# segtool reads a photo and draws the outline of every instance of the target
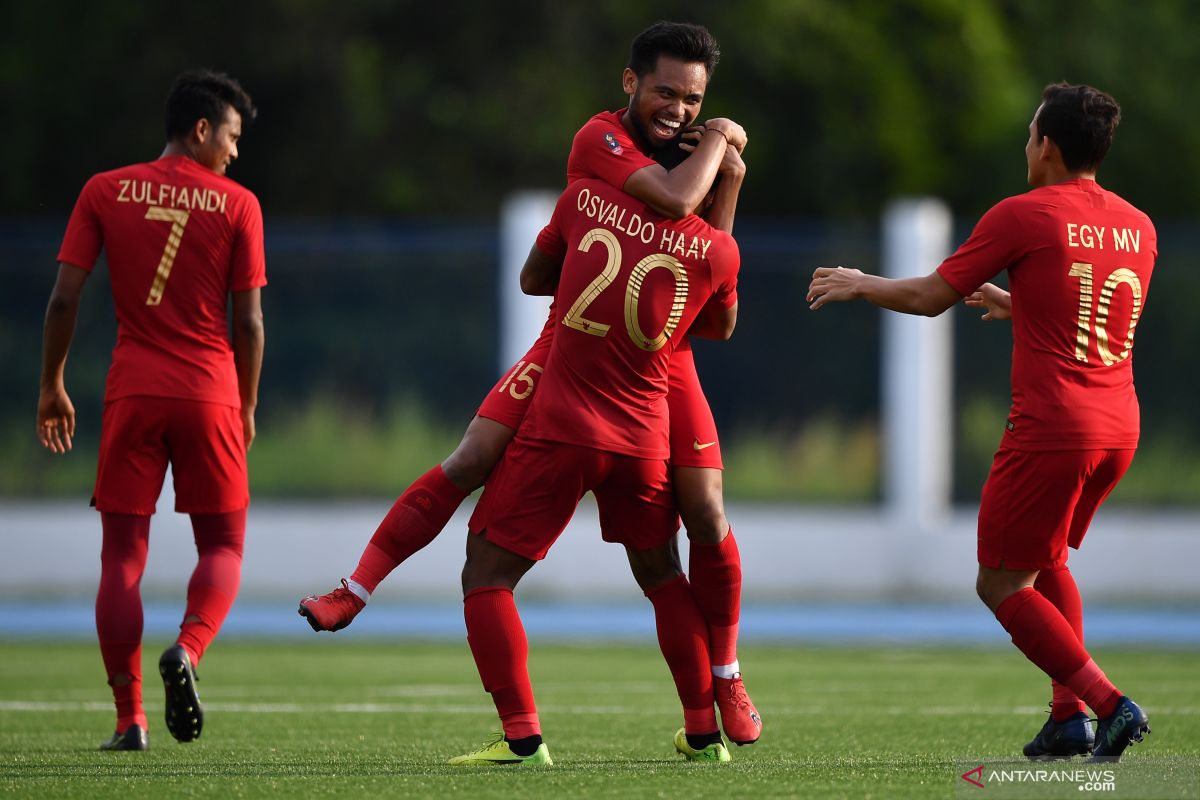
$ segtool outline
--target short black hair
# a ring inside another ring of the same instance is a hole
[[[688,62],[698,62],[703,63],[710,78],[720,59],[720,50],[717,41],[705,27],[693,24],[664,21],[658,21],[639,33],[632,42],[628,66],[640,79],[654,69],[660,55],[667,55]]]
[[[207,70],[191,70],[182,73],[175,78],[168,95],[166,105],[166,134],[169,141],[186,136],[199,119],[206,118],[215,128],[225,120],[226,107],[233,107],[240,115],[244,124],[251,122],[258,114],[249,95],[236,80],[225,74]]]
[[[1062,82],[1046,86],[1042,95],[1042,105],[1037,117],[1036,126],[1039,139],[1047,136],[1055,142],[1062,154],[1064,165],[1071,171],[1087,170],[1094,171],[1103,161],[1111,145],[1115,131],[1120,121],[1120,108],[1115,99],[1106,93],[1087,85],[1075,85]]]

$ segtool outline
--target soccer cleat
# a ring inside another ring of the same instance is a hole
[[[196,686],[196,676],[187,651],[177,643],[163,652],[159,662],[159,671],[164,683],[165,695],[165,721],[170,734],[179,742],[189,742],[200,737],[203,725],[203,712]]]
[[[1119,760],[1126,747],[1135,742],[1141,742],[1144,734],[1151,732],[1148,723],[1148,717],[1140,707],[1126,696],[1122,696],[1112,715],[1098,721],[1091,762],[1111,762]]]
[[[757,741],[761,734],[762,724],[761,719],[746,691],[740,673],[736,673],[732,679],[714,677],[714,692],[721,719],[722,726],[727,737],[739,746],[751,744]]]
[[[1050,716],[1039,732],[1022,750],[1026,757],[1035,760],[1069,759],[1074,756],[1090,754],[1093,750],[1094,736],[1090,721],[1085,713],[1080,712],[1062,721],[1057,722]]]
[[[131,725],[123,732],[115,732],[111,738],[100,745],[99,749],[103,751],[145,751],[149,749],[147,732],[140,725]]]
[[[322,596],[310,595],[302,599],[299,604],[298,613],[306,618],[314,631],[338,631],[348,626],[359,612],[365,607],[365,602],[348,589],[346,578],[342,578],[340,587]]]
[[[479,748],[469,753],[449,759],[448,764],[456,766],[549,766],[553,764],[547,747],[544,742],[540,744],[534,753],[528,756],[520,756],[513,752],[504,737],[503,733],[498,733]]]
[[[731,762],[730,754],[724,743],[720,741],[712,743],[699,750],[694,749],[689,745],[684,728],[680,728],[675,735],[674,740],[675,749],[689,760],[699,762]]]

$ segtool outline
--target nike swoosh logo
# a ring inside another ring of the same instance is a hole
[[[715,441],[705,443],[701,443],[698,439],[694,439],[694,443],[693,446],[696,451],[701,451],[718,443]]]

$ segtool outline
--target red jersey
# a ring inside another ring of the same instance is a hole
[[[633,173],[656,162],[637,147],[621,121],[628,109],[622,109],[615,112],[605,111],[594,115],[575,135],[567,162],[567,179],[569,184],[577,180],[596,178],[620,190]]]
[[[1009,274],[1013,325],[1012,406],[1002,446],[1018,450],[1118,449],[1136,448],[1140,429],[1139,407],[1133,381],[1131,353],[1136,325],[1143,309],[1157,253],[1156,231],[1146,214],[1087,178],[1040,188],[1002,201],[986,213],[967,240],[937,271],[957,292],[965,296],[1006,268]]]
[[[728,309],[735,303],[739,253],[733,238],[693,215],[678,221],[668,221],[646,205],[598,179],[572,183],[559,200],[549,225],[539,234],[538,247],[551,258],[564,258],[556,299],[556,329],[552,349],[521,431],[529,436],[648,459],[665,459],[669,457],[667,396],[669,358],[704,305],[711,297]]]
[[[102,247],[106,251],[118,328],[117,340],[107,380],[105,402],[136,395],[190,399],[240,407],[237,377],[228,333],[227,306],[229,293],[266,285],[262,214],[257,198],[248,190],[186,157],[177,156],[125,167],[93,176],[82,190],[68,224],[58,261],[91,271]]]

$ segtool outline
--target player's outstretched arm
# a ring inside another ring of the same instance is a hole
[[[61,262],[55,284],[49,299],[44,322],[42,364],[37,419],[37,433],[40,443],[52,452],[61,454],[70,451],[75,430],[75,409],[65,389],[65,364],[75,329],[83,287],[89,276],[89,271]]]
[[[646,166],[630,175],[622,188],[625,192],[646,203],[659,213],[670,219],[678,220],[694,212],[707,194],[725,156],[725,146],[731,144],[745,146],[746,136],[742,127],[725,118],[708,121],[694,153],[670,171],[658,165]]]
[[[1009,292],[991,283],[984,283],[978,290],[964,298],[964,303],[971,307],[986,309],[981,319],[986,321],[1011,319],[1011,296]]]
[[[561,259],[554,259],[544,253],[538,246],[534,244],[520,273],[520,286],[523,293],[536,296],[551,296],[555,293],[561,273],[563,263]]]
[[[241,406],[240,410],[245,440],[245,447],[249,449],[256,435],[255,414],[259,381],[265,342],[265,330],[261,305],[261,288],[233,292],[233,347]]]
[[[897,279],[889,279],[838,266],[833,268],[817,268],[806,296],[811,309],[816,310],[829,302],[862,299],[885,309],[922,316],[937,316],[959,301],[961,295],[935,271],[924,277]]]

